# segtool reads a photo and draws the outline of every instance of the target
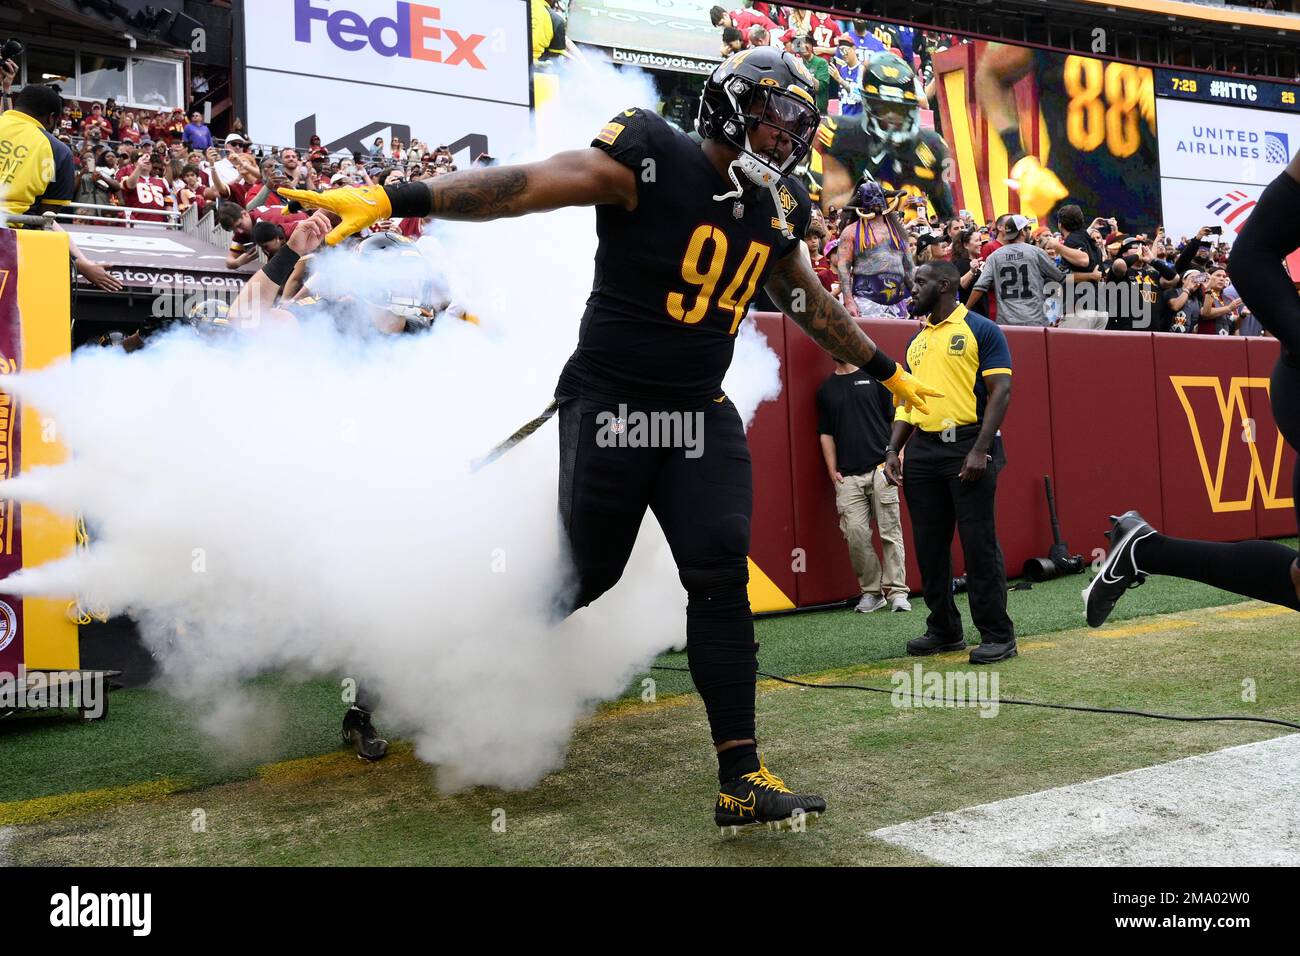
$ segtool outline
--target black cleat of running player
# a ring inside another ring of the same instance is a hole
[[[794,794],[781,779],[772,774],[760,760],[760,769],[724,783],[721,787],[715,807],[715,820],[723,836],[731,836],[764,826],[773,830],[799,830],[814,823],[826,809],[826,801],[819,796]]]
[[[353,747],[359,758],[371,761],[380,760],[387,754],[388,742],[379,735],[373,726],[370,713],[357,707],[351,707],[344,716],[342,728],[342,736],[345,743]]]
[[[1087,622],[1092,627],[1100,627],[1107,619],[1118,601],[1128,589],[1141,585],[1148,576],[1137,567],[1134,556],[1134,549],[1137,543],[1156,532],[1136,510],[1129,510],[1119,517],[1111,516],[1112,527],[1107,536],[1110,542],[1110,549],[1098,573],[1082,592]]]

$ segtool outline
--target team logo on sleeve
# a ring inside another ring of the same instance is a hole
[[[601,131],[595,138],[599,141],[611,146],[625,128],[623,124],[611,121],[605,125]]]

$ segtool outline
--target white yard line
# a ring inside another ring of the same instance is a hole
[[[1219,866],[1300,865],[1300,734],[1294,734],[1075,784],[940,814],[876,830],[872,835],[945,864],[1002,866],[1023,865]]]

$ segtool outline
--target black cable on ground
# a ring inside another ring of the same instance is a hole
[[[982,703],[992,703],[1092,713],[1121,715],[1182,722],[1217,722],[1222,721],[1253,722],[1277,725],[1300,730],[1300,724],[1278,718],[1230,715],[1220,716],[1198,716],[1174,715],[1127,709],[1061,704],[1005,698],[1000,698],[996,701],[975,700],[970,704],[975,707]],[[854,690],[893,695],[895,690],[852,684],[820,684],[807,682],[758,671],[756,676],[792,685],[815,689],[831,689]],[[689,668],[655,665],[650,669],[689,673]]]

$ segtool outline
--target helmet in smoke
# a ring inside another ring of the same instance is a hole
[[[399,234],[385,232],[368,237],[357,246],[357,254],[367,266],[357,278],[355,292],[359,299],[394,315],[427,325],[445,304],[433,265],[421,252],[416,242]]]

